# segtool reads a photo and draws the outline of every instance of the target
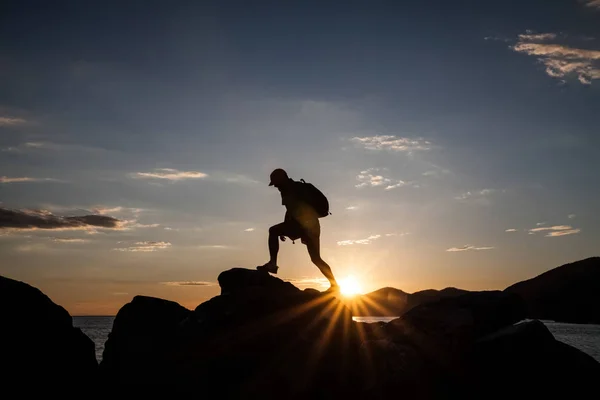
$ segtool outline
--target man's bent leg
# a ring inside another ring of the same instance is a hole
[[[279,248],[279,236],[283,235],[284,230],[285,232],[284,225],[286,223],[280,223],[269,228],[268,244],[269,250],[270,259],[269,263],[276,266],[277,264],[277,259]]]
[[[309,254],[312,262],[318,267],[325,277],[330,281],[331,287],[335,288],[339,287],[337,283],[330,267],[320,256],[320,243],[318,235],[317,237],[310,237],[306,239],[306,243]]]

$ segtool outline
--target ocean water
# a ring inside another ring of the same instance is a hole
[[[80,328],[95,344],[96,358],[99,363],[102,359],[102,355],[104,350],[104,345],[113,326],[114,316],[73,316],[73,325]]]
[[[560,323],[549,321],[543,321],[556,339],[579,349],[590,355],[600,362],[600,325],[587,325]],[[101,361],[105,343],[112,328],[114,316],[77,316],[73,318],[74,326],[78,327],[89,337],[93,340],[96,346],[96,357],[99,362]],[[354,321],[371,323],[380,321],[389,322],[397,317],[353,317]]]

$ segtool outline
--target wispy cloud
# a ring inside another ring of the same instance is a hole
[[[457,200],[462,201],[472,201],[477,203],[486,204],[490,203],[489,197],[494,194],[500,191],[496,189],[485,188],[487,189],[483,189],[474,191],[468,191],[460,194],[460,195],[453,197]]]
[[[200,249],[229,249],[230,247],[231,246],[221,245],[200,245],[196,247]]]
[[[76,238],[53,238],[52,241],[58,243],[74,243],[78,244],[83,243],[87,243],[90,241],[86,239]]]
[[[572,76],[577,78],[581,84],[591,84],[593,80],[600,79],[600,50],[573,47],[563,43],[556,43],[559,35],[552,33],[534,33],[529,31],[525,34],[519,35],[517,43],[512,48],[514,51],[536,57],[546,67],[545,71],[548,76],[555,78],[564,78]],[[600,0],[596,0],[588,3],[588,6],[596,6]]]
[[[563,230],[550,232],[545,236],[548,237],[553,237],[564,236],[578,233],[582,230],[578,229],[571,229],[567,230]]]
[[[349,210],[355,210],[359,208],[356,206],[349,206],[344,209]]]
[[[20,145],[2,148],[2,151],[6,152],[21,153],[39,151],[50,152],[67,151],[81,153],[92,153],[107,152],[108,150],[101,148],[69,143],[57,143],[41,141],[31,141],[18,144]]]
[[[583,0],[583,1],[587,7],[595,8],[600,10],[600,0]]]
[[[165,282],[160,282],[161,284],[169,286],[214,286],[218,285],[214,282],[200,281],[169,281]]]
[[[376,235],[372,235],[367,238],[363,239],[353,240],[348,240],[338,241],[337,244],[341,246],[351,245],[356,244],[369,244],[373,241],[378,239],[382,236],[378,234]]]
[[[255,228],[248,228],[243,231],[247,232],[251,232],[255,230]]]
[[[124,208],[120,206],[112,207],[106,207],[100,206],[96,208],[91,209],[94,213],[104,215],[109,214],[118,213],[122,212]]]
[[[518,34],[519,40],[526,41],[544,41],[556,39],[557,35],[558,34],[552,33],[543,33],[539,34],[532,33],[528,33],[524,34]]]
[[[487,247],[489,246],[482,247],[478,247],[470,245],[466,245],[464,246],[458,247],[454,247],[446,249],[447,252],[457,252],[468,251],[475,250],[473,251],[490,250],[495,248],[493,247]]]
[[[167,168],[162,168],[160,169],[156,169],[152,172],[140,172],[134,173],[134,177],[146,179],[162,179],[172,181],[176,181],[188,179],[205,179],[209,175],[198,171],[180,171],[175,169]]]
[[[570,235],[579,233],[581,230],[568,225],[554,225],[556,226],[540,227],[529,229],[529,234],[534,234],[538,232],[547,232],[546,237],[554,237]]]
[[[547,223],[545,222],[539,222],[535,224],[537,225],[535,226],[543,226]]]
[[[0,207],[0,229],[4,229],[20,231],[41,229],[52,230],[93,230],[97,228],[116,229],[123,229],[123,221],[112,217],[97,215],[69,216],[58,216],[46,210],[14,210]]]
[[[541,227],[535,228],[528,230],[531,232],[549,231],[556,230],[565,230],[572,229],[572,227],[571,226],[563,225],[556,225],[558,226]]]
[[[329,282],[326,278],[320,277],[303,277],[301,278],[294,278],[286,279],[284,280],[293,284],[293,285],[301,288],[312,287],[328,288],[330,286]]]
[[[569,214],[568,217],[569,219],[573,219],[576,218],[576,214]]]
[[[435,170],[431,170],[423,172],[422,175],[428,177],[434,177],[438,178],[442,177],[451,173],[450,170],[446,169],[437,169]]]
[[[171,247],[171,243],[162,241],[143,241],[137,242],[132,246],[123,248],[115,248],[114,250],[118,251],[135,252],[153,252],[159,250],[166,249]]]
[[[383,176],[378,173],[384,169],[377,168],[371,168],[360,172],[356,177],[356,179],[359,183],[355,185],[356,188],[371,187],[381,187],[386,190],[390,190],[401,187],[406,186],[411,184],[411,182],[406,182],[402,180],[398,180]]]
[[[25,119],[19,118],[14,117],[0,116],[0,126],[12,126],[19,125],[23,124],[27,122]]]
[[[420,150],[429,150],[431,147],[431,143],[423,138],[413,138],[399,137],[391,135],[374,135],[376,136],[354,137],[349,140],[358,146],[370,150],[386,150],[396,152],[410,152]]]
[[[57,179],[49,178],[43,178],[21,177],[14,177],[0,176],[0,183],[4,183],[6,184],[13,183],[34,182],[58,182],[58,180]]]
[[[517,232],[517,229],[511,228],[510,229],[506,229],[505,232]]]

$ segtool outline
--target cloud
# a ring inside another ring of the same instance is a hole
[[[216,286],[216,282],[196,281],[169,281],[167,282],[160,282],[161,284],[169,286]]]
[[[324,288],[328,288],[330,286],[329,282],[326,278],[322,277],[304,277],[300,278],[283,279],[288,282],[289,282],[298,287],[312,287],[316,286]]]
[[[90,240],[78,238],[52,238],[53,242],[60,243],[88,243],[89,241]]]
[[[359,208],[356,206],[349,206],[344,209],[349,210],[355,210]]]
[[[517,232],[517,229],[511,228],[510,229],[506,229],[505,232]]]
[[[251,232],[255,230],[255,228],[248,228],[243,231],[247,232]]]
[[[437,170],[432,170],[426,171],[422,173],[423,176],[440,178],[441,177],[447,175],[451,173],[450,170],[446,169],[439,169]]]
[[[33,182],[47,182],[49,181],[58,182],[58,180],[51,178],[43,178],[21,177],[14,177],[0,176],[0,183],[7,183],[5,184],[12,183]]]
[[[3,148],[2,151],[9,152],[20,153],[36,151],[54,152],[63,151],[68,151],[80,153],[105,153],[109,151],[103,148],[95,147],[91,147],[83,145],[66,143],[58,143],[38,141],[32,141],[19,144],[20,145]]]
[[[224,245],[200,245],[196,247],[202,249],[227,249],[231,247]]]
[[[136,221],[138,220],[125,220],[123,225],[124,229],[145,228],[155,228],[160,226],[161,225],[157,223],[149,224],[143,224]]]
[[[143,241],[139,242],[136,242],[134,246],[123,248],[114,248],[113,250],[119,251],[136,252],[153,252],[157,250],[166,249],[171,247],[171,243],[162,241]]]
[[[382,236],[378,234],[376,235],[372,235],[365,239],[352,240],[348,240],[338,241],[337,244],[341,246],[351,245],[356,244],[370,244],[373,240],[377,240]]]
[[[67,216],[57,216],[46,210],[13,210],[0,207],[0,229],[18,230],[19,231],[43,229],[52,230],[92,230],[96,228],[117,229],[122,229],[123,225],[122,221],[112,217],[99,215]]]
[[[537,232],[542,232],[547,231],[546,237],[553,237],[564,236],[579,233],[581,230],[568,225],[555,225],[557,226],[541,227],[529,229],[529,234],[534,234]]]
[[[177,181],[187,179],[202,179],[208,177],[208,174],[203,173],[198,171],[180,171],[175,169],[166,168],[156,169],[152,172],[138,172],[133,175],[137,178],[150,179],[163,179],[173,181]]]
[[[583,1],[587,7],[595,8],[600,10],[600,0],[583,0]]]
[[[488,188],[475,191],[468,191],[454,197],[457,200],[463,201],[467,201],[467,200],[485,204],[489,204],[489,197],[493,194],[499,191],[496,189],[491,189]]]
[[[91,209],[94,213],[103,215],[108,214],[115,213],[119,213],[123,211],[123,207],[118,206],[116,207],[108,207],[98,206],[98,207]]]
[[[410,183],[405,181],[392,179],[381,175],[376,173],[382,170],[378,168],[371,168],[360,172],[360,174],[356,176],[356,179],[359,183],[355,185],[356,188],[369,187],[382,187],[386,190],[391,190],[400,187],[410,185]]]
[[[518,34],[519,40],[526,41],[544,41],[556,39],[557,35],[558,34],[552,33],[546,33],[538,34],[533,33],[529,33],[525,34]]]
[[[27,122],[27,121],[21,118],[12,117],[0,116],[0,126],[14,126],[23,124]]]
[[[557,225],[559,226],[541,227],[535,228],[528,230],[531,232],[549,231],[554,230],[565,230],[572,229],[572,227],[571,226],[563,225]],[[535,224],[539,226],[542,225],[544,224]]]
[[[397,152],[410,152],[418,150],[429,150],[431,146],[431,143],[421,138],[404,138],[391,135],[374,135],[376,136],[360,137],[354,137],[350,139],[356,145],[369,150],[385,150]]]
[[[539,222],[535,224],[537,225],[535,226],[542,226],[546,224],[546,222]]]
[[[519,35],[517,43],[512,48],[514,51],[536,57],[546,67],[545,71],[550,77],[562,79],[568,77],[577,77],[580,83],[588,85],[592,83],[593,80],[600,79],[600,50],[579,48],[559,43],[546,43],[549,41],[554,41],[558,38],[556,34],[550,33],[535,34],[529,31],[525,34]],[[587,5],[597,6],[599,0],[595,0]]]
[[[573,219],[576,218],[576,214],[569,214],[568,217],[569,219]]]
[[[448,252],[457,252],[475,250],[475,251],[486,250],[490,250],[495,248],[493,247],[477,247],[470,245],[464,245],[466,246],[457,247],[453,247],[445,250]]]
[[[547,237],[555,237],[568,235],[580,233],[580,229],[571,229],[569,230],[565,230],[549,232],[546,236]]]

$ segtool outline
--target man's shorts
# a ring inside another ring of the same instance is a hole
[[[294,219],[290,219],[282,223],[281,231],[283,235],[293,240],[302,239],[302,243],[307,243],[311,240],[318,240],[320,235],[320,225],[318,220],[314,220],[304,221],[300,222]]]

